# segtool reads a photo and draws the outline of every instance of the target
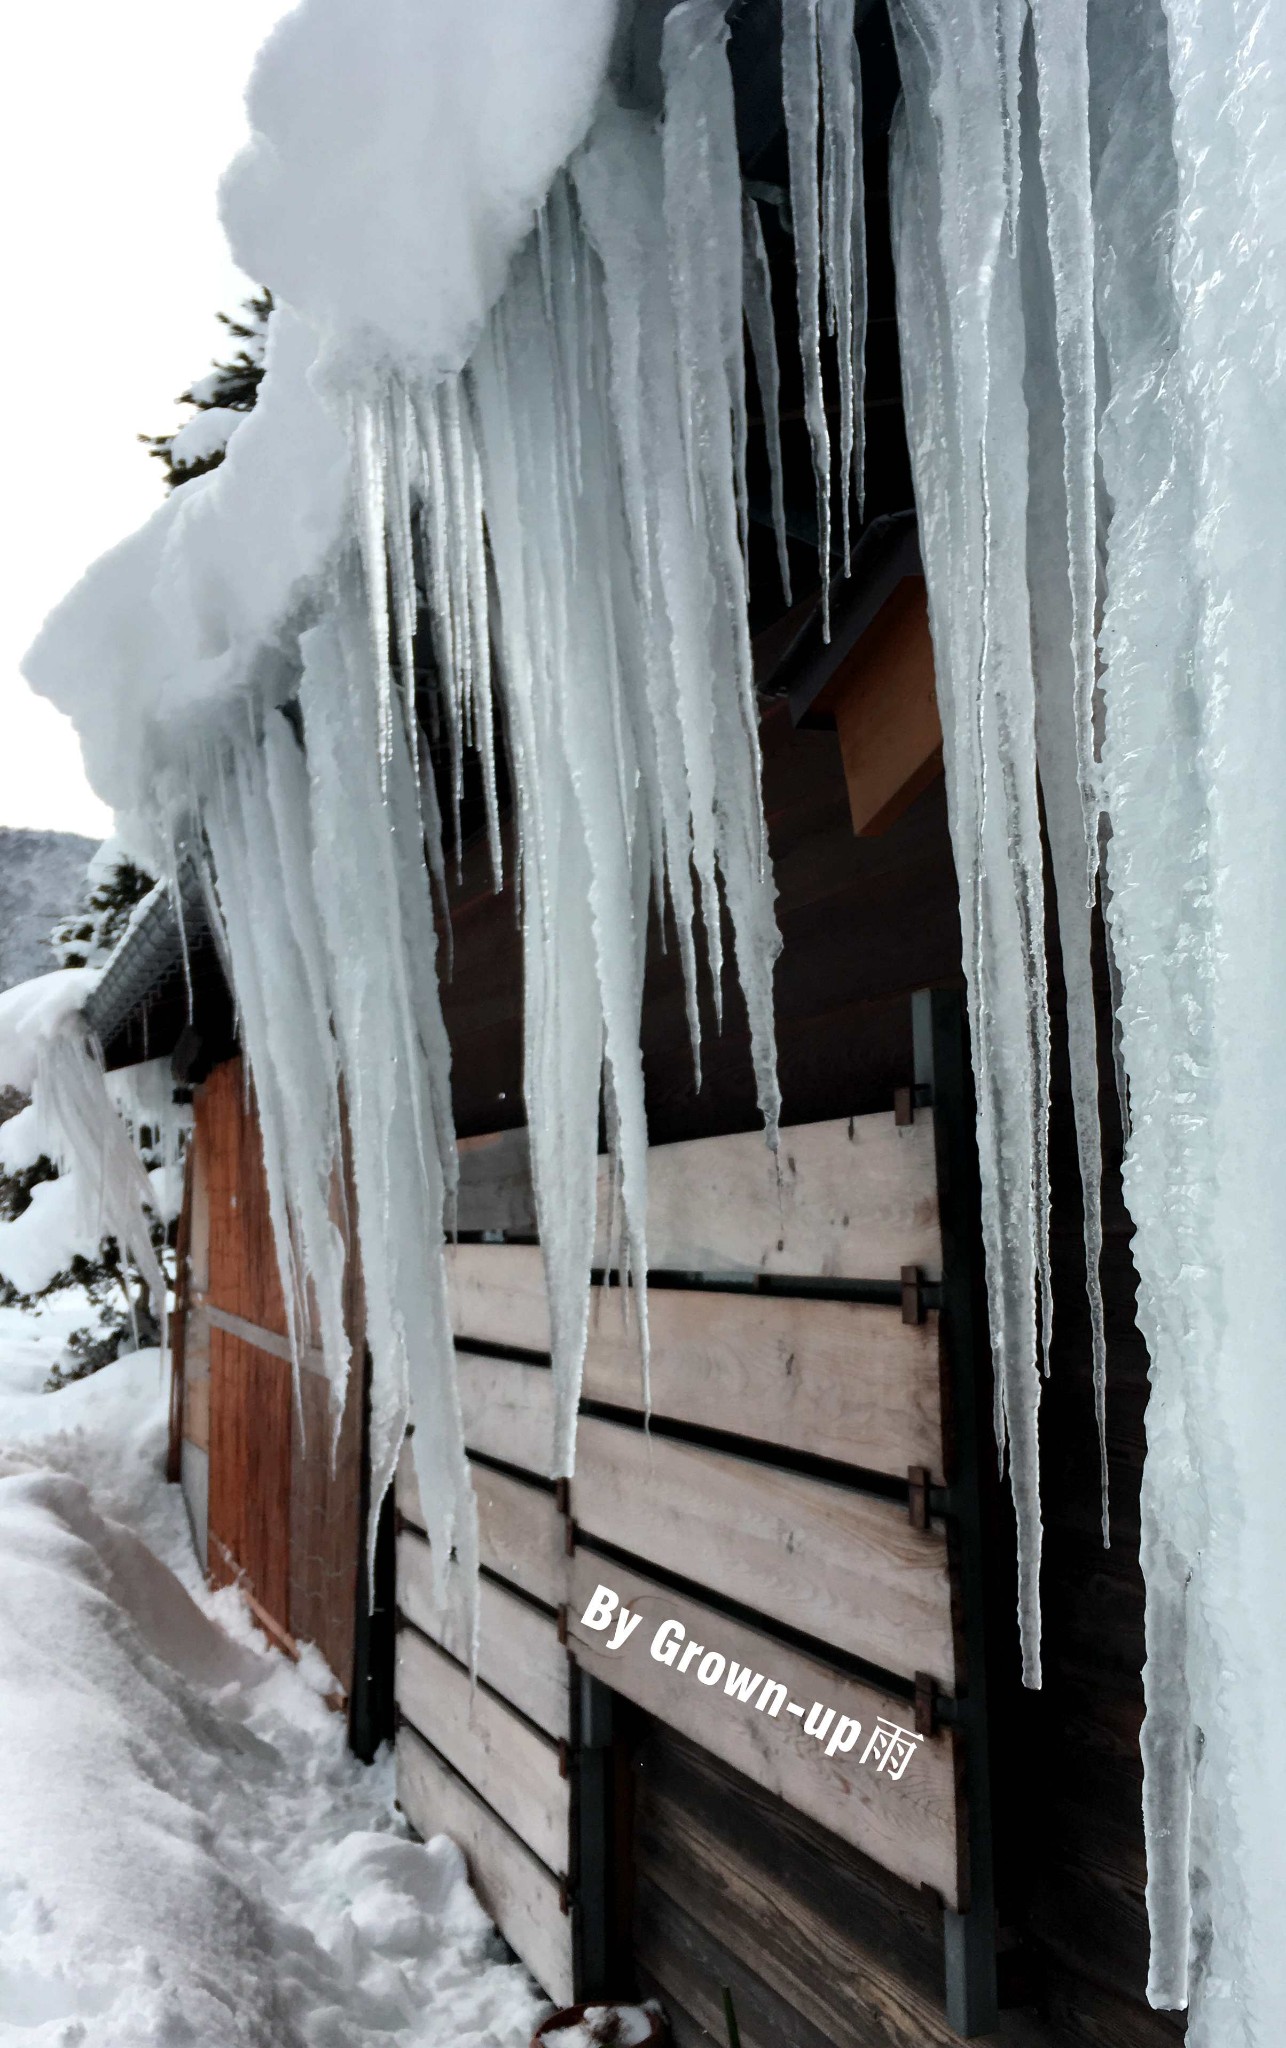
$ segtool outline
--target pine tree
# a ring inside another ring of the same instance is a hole
[[[67,1269],[54,1275],[44,1286],[25,1295],[0,1274],[0,1304],[29,1308],[74,1286],[82,1291],[90,1320],[68,1338],[66,1363],[55,1367],[49,1385],[53,1388],[97,1370],[136,1343],[145,1345],[159,1341],[158,1314],[112,1236],[101,1240],[92,1256],[74,1255]],[[99,966],[106,960],[126,928],[136,905],[153,889],[152,879],[135,864],[122,856],[90,875],[82,904],[55,927],[51,940],[63,968]],[[30,1206],[35,1187],[58,1177],[58,1168],[43,1154],[28,1166],[11,1170],[0,1164],[0,1221],[14,1221]],[[152,1228],[153,1242],[168,1277],[172,1261],[167,1255],[169,1233],[158,1221]],[[0,1124],[23,1108],[25,1099],[10,1089],[0,1094]],[[155,1134],[145,1129],[138,1134],[144,1162],[148,1167],[162,1163],[153,1143]]]
[[[126,928],[135,907],[153,888],[153,880],[127,858],[118,859],[90,886],[84,903],[60,922],[51,933],[51,941],[62,968],[101,966]]]
[[[273,303],[271,292],[263,288],[242,304],[242,317],[221,313],[217,316],[233,339],[242,345],[228,361],[217,362],[209,373],[194,382],[177,402],[195,407],[195,417],[220,410],[243,414],[253,409],[263,374],[267,329]],[[184,454],[181,428],[162,436],[139,435],[151,455],[165,466],[167,488],[172,489],[218,467],[224,459],[226,439],[203,452]]]

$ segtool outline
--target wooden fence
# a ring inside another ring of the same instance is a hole
[[[931,1888],[946,1915],[948,2008],[965,2034],[987,2016],[989,1948],[981,1686],[965,1701],[968,1526],[943,1344],[944,1260],[939,1194],[945,1134],[925,1082],[886,1113],[783,1130],[777,1162],[754,1133],[655,1147],[649,1157],[651,1412],[646,1417],[637,1342],[615,1285],[595,1285],[574,1479],[551,1478],[552,1385],[540,1250],[531,1242],[460,1242],[450,1254],[464,1424],[478,1494],[483,1572],[478,1686],[471,1699],[462,1617],[439,1602],[409,1454],[398,1479],[398,1768],[402,1806],[424,1834],[445,1828],[464,1843],[483,1902],[546,1990],[559,2001],[593,1990],[603,1951],[603,1784],[594,1725],[603,1700],[623,1698],[910,1886]],[[517,1133],[467,1160],[464,1224],[493,1238],[530,1231]],[[583,1619],[601,1585],[642,1621],[621,1644]],[[665,1622],[674,1626],[697,1651],[669,1664],[651,1649]],[[664,1993],[683,1995],[662,1947],[650,1966]],[[762,1702],[729,1692],[739,1668]]]

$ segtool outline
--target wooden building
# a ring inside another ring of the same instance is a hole
[[[1056,1341],[1043,1413],[1045,1684],[1034,1694],[1019,1683],[1013,1522],[994,1452],[959,917],[904,434],[885,209],[885,149],[897,73],[881,9],[863,14],[870,267],[867,518],[824,645],[814,593],[783,618],[765,532],[752,549],[765,799],[784,948],[776,985],[783,1128],[779,1175],[758,1134],[746,1028],[733,995],[694,1089],[678,954],[653,932],[643,1024],[651,1151],[651,1420],[615,1289],[596,1286],[575,1478],[551,1479],[548,1335],[522,1124],[521,964],[512,893],[493,894],[484,839],[470,808],[451,904],[454,967],[444,989],[463,1177],[459,1240],[451,1255],[459,1372],[483,1537],[479,1681],[471,1695],[460,1614],[437,1607],[415,1483],[405,1460],[370,1588],[365,1583],[364,1379],[355,1371],[333,1465],[321,1384],[304,1368],[295,1401],[254,1119],[228,992],[193,898],[190,1010],[176,932],[162,908],[132,931],[94,1000],[109,1065],[167,1051],[196,1104],[182,1231],[173,1455],[211,1578],[237,1578],[273,1638],[321,1646],[364,1754],[396,1726],[400,1800],[414,1828],[454,1834],[497,1924],[552,1999],[646,1991],[663,2000],[678,2047],[725,2038],[722,1992],[731,1989],[744,2048],[934,2048],[975,2036],[1053,2048],[1153,2048],[1182,2036],[1182,2020],[1147,2008],[1140,1753],[1143,1594],[1137,1540],[1147,1356],[1136,1328],[1114,1096],[1103,1091],[1113,1549],[1099,1545],[1097,1458],[1075,1151],[1065,1084],[1054,1101]],[[808,589],[808,456],[798,379],[783,341],[783,419],[799,589]],[[581,1618],[603,1585],[643,1621],[619,1647]],[[760,180],[782,183],[782,140],[769,112],[742,150]],[[748,28],[733,58],[740,86],[764,61]],[[667,1663],[650,1646],[672,1620],[686,1651]],[[360,1359],[363,1306],[355,1278],[347,1313]],[[735,1695],[734,1667],[757,1678],[754,1698]]]

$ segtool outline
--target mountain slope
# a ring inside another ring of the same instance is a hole
[[[59,964],[48,941],[52,926],[74,908],[84,893],[86,867],[99,842],[69,833],[0,827],[0,989],[55,968]]]

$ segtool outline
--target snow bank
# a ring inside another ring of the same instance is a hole
[[[524,2048],[541,2006],[523,1970],[498,1959],[493,1930],[467,1887],[461,1854],[443,1837],[423,1848],[407,1839],[395,1816],[388,1759],[366,1772],[344,1748],[342,1722],[322,1704],[319,1675],[263,1652],[232,1589],[212,1597],[200,1589],[176,1490],[164,1486],[165,1382],[157,1352],[132,1356],[53,1396],[9,1391],[12,1330],[0,1325],[0,1727],[0,1996],[7,2042],[80,2042],[84,2048],[165,2048],[182,2039],[225,2048]]]
[[[100,1238],[96,1230],[86,1230],[80,1189],[74,1172],[35,1185],[28,1207],[14,1220],[0,1223],[0,1275],[22,1294],[33,1294],[44,1288],[58,1274],[68,1270],[74,1257],[93,1258]]]
[[[35,1164],[45,1150],[37,1112],[33,1104],[27,1103],[17,1114],[0,1124],[0,1168],[11,1174],[23,1172]]]

